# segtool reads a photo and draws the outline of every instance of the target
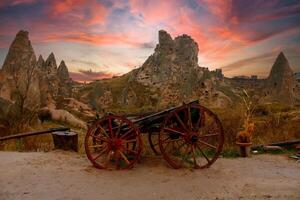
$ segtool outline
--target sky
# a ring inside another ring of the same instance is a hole
[[[68,67],[72,78],[79,81],[89,81],[123,74],[142,65],[145,60],[153,53],[158,40],[158,31],[162,29],[170,33],[172,37],[188,33],[199,45],[199,65],[211,69],[222,68],[224,74],[228,77],[240,75],[257,75],[262,78],[267,76],[277,55],[283,51],[290,63],[291,68],[295,71],[300,71],[300,0],[294,0],[159,0],[24,0],[0,0],[0,66],[2,66],[10,44],[18,31],[22,29],[29,31],[29,36],[37,56],[42,55],[45,60],[52,51],[55,55],[58,62],[64,60]]]

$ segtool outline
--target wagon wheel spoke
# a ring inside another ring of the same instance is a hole
[[[121,130],[122,124],[123,126],[123,122],[122,120],[118,127],[116,134],[117,139],[118,138]]]
[[[174,114],[178,122],[179,122],[183,129],[185,129],[188,133],[189,131],[188,130],[180,118],[176,112]]]
[[[193,130],[193,125],[191,115],[191,107],[188,107],[187,111],[188,109],[188,126],[190,130]]]
[[[96,140],[94,141],[101,142],[106,142],[107,144],[108,140],[106,137],[102,136],[98,136],[92,135],[92,137]]]
[[[169,128],[165,128],[162,130],[172,133],[174,133],[182,135],[186,135],[186,134],[177,130],[176,130]]]
[[[103,147],[107,145],[105,144],[97,144],[93,145],[88,146],[90,147]]]
[[[119,138],[123,139],[127,138],[132,131],[134,131],[134,129],[132,128],[128,130],[125,134],[121,135],[121,137]]]
[[[119,152],[124,161],[129,165],[130,163],[126,156],[124,155],[122,151],[119,150]]]
[[[114,137],[114,134],[112,130],[112,123],[111,116],[109,116],[108,119],[108,124],[109,130],[111,137]]]
[[[138,141],[135,139],[130,139],[132,140],[127,140],[123,142],[125,143],[133,143]]]
[[[200,138],[205,138],[210,137],[219,136],[219,133],[215,133],[211,134],[201,135],[197,136]]]
[[[194,167],[198,167],[198,165],[196,159],[195,147],[193,144],[191,148],[192,148],[193,159],[194,163]]]
[[[204,126],[205,120],[205,114],[202,108],[200,108],[199,114],[198,118],[199,116],[199,118],[196,124],[196,128],[199,128]]]
[[[108,148],[106,148],[102,149],[102,151],[94,158],[92,159],[95,161],[103,155],[103,152],[104,154],[107,149]]]
[[[130,149],[126,149],[126,151],[131,152],[135,154],[139,153],[138,152]]]
[[[207,146],[213,149],[217,149],[217,147],[206,142],[199,140],[198,142]]]
[[[210,161],[208,157],[207,156],[199,146],[200,145],[196,144],[197,149],[198,149],[207,161],[209,164],[210,162]]]
[[[108,138],[110,138],[109,134],[107,134],[107,132],[102,128],[104,127],[100,127],[98,128],[102,131],[103,135],[104,135]],[[100,133],[101,133],[101,132],[100,131]]]

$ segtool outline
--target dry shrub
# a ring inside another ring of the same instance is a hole
[[[270,105],[266,106],[260,104],[259,109],[267,112],[262,113],[260,112],[254,112],[252,120],[255,124],[253,133],[252,138],[253,145],[268,144],[273,142],[282,141],[300,138],[300,118],[295,119],[295,115],[291,115],[291,113],[296,111],[300,113],[300,108],[287,109],[283,109],[286,112],[282,112],[282,109],[279,109],[270,108]],[[215,110],[215,112],[221,120],[224,130],[225,136],[225,140],[224,149],[227,150],[231,149],[236,148],[235,140],[238,132],[242,130],[243,125],[245,117],[244,113],[246,112],[244,106],[238,103],[236,106],[224,109]],[[278,107],[278,105],[275,106]]]
[[[277,112],[279,113],[270,112],[268,116],[261,117],[257,117],[256,126],[254,133],[254,142],[257,144],[266,144],[274,142],[282,141],[300,138],[300,120],[295,120],[288,114],[290,113]]]
[[[254,130],[254,126],[255,126],[253,122],[253,114],[255,109],[255,105],[252,98],[249,96],[246,90],[243,90],[243,95],[242,97],[244,109],[245,110],[244,115],[244,119],[243,130],[238,132],[236,137],[236,141],[242,143],[248,143],[252,142],[252,135]]]
[[[241,105],[237,105],[226,109],[221,109],[215,110],[216,113],[220,119],[223,126],[225,137],[224,150],[229,150],[235,148],[236,134],[240,131],[244,121],[244,111],[243,113],[244,108]]]

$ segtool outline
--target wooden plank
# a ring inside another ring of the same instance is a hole
[[[0,141],[3,141],[7,140],[20,138],[30,136],[39,135],[43,134],[50,133],[57,131],[67,131],[71,129],[67,127],[60,127],[58,128],[51,128],[46,130],[31,132],[21,133],[13,135],[5,136],[0,138]]]
[[[297,140],[291,140],[278,142],[267,144],[270,146],[287,146],[296,144],[300,144],[300,139],[295,139]]]

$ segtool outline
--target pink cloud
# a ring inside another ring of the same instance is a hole
[[[1,7],[10,6],[15,6],[25,4],[30,4],[36,2],[36,0],[1,0],[0,5],[0,9]]]
[[[95,45],[108,45],[125,44],[138,47],[144,44],[140,41],[134,38],[128,37],[126,35],[119,33],[121,34],[94,34],[83,32],[68,32],[70,33],[63,32],[65,33],[60,33],[49,35],[48,35],[42,40],[47,41],[55,41],[59,40],[68,41],[74,42],[87,43]]]
[[[202,0],[198,0],[198,1],[201,5],[203,1],[207,6],[211,13],[218,17],[220,19],[224,21],[227,20],[227,19],[231,12],[232,6],[232,0]]]
[[[110,10],[101,3],[102,2],[98,2],[95,0],[67,0],[63,1],[59,0],[53,0],[50,4],[50,11],[49,13],[51,17],[56,18],[61,18],[66,19],[69,21],[76,20],[80,20],[87,25],[101,24],[105,22],[106,17],[109,11]]]
[[[79,72],[68,72],[70,73],[70,77],[74,80],[80,82],[89,82],[106,78],[110,78],[118,74],[114,74],[107,72],[95,72],[91,70],[79,70]]]
[[[184,5],[180,4],[178,0],[172,0],[174,1],[168,0],[163,0],[165,1],[157,0],[150,1],[144,0],[130,0],[130,4],[131,12],[134,14],[141,14],[143,17],[145,22],[151,24],[159,22],[163,22],[166,20],[174,19],[173,17],[177,11],[181,6],[183,6]]]

